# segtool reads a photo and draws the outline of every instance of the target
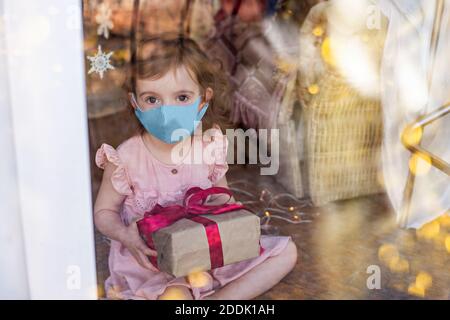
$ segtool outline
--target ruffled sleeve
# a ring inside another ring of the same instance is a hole
[[[111,146],[106,144],[102,144],[102,145],[97,151],[95,159],[96,164],[99,168],[104,169],[107,163],[109,162],[117,166],[111,177],[111,181],[114,188],[119,194],[124,195],[132,195],[133,193],[130,180],[128,175],[127,170],[124,164],[121,160],[117,151]]]
[[[208,179],[214,184],[218,182],[225,174],[228,170],[227,158],[228,142],[227,137],[218,130],[216,134],[213,137],[213,144],[212,148],[214,149],[214,159],[213,163],[209,165],[209,174]]]

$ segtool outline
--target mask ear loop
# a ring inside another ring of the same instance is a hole
[[[197,116],[197,118],[200,114],[201,116],[201,118],[204,118],[203,117],[207,111],[208,107],[209,107],[209,103],[207,101],[202,108],[198,111]],[[197,121],[201,121],[201,119],[199,120]]]
[[[207,108],[209,107],[209,103],[210,102],[206,101],[206,94],[201,94],[203,95],[200,95],[201,100],[204,100],[205,102],[205,104],[202,108],[202,109]]]
[[[134,92],[132,92],[131,95],[132,103],[139,111],[144,112],[140,107],[138,103],[137,102]]]
[[[203,96],[202,94],[201,99],[202,101],[204,98],[204,103],[205,103],[203,107],[202,108],[202,109],[206,107],[207,108],[209,107],[209,103],[210,102],[206,101],[206,95]]]

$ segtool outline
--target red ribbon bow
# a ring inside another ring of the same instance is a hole
[[[209,246],[211,265],[211,269],[223,266],[223,258],[222,243],[218,226],[216,222],[200,215],[211,214],[216,215],[245,208],[242,204],[234,203],[227,203],[233,194],[227,188],[219,187],[212,187],[207,189],[203,189],[198,187],[193,187],[188,190],[184,197],[183,205],[175,205],[163,207],[158,204],[150,211],[145,213],[143,218],[136,222],[141,235],[151,249],[156,250],[152,238],[153,233],[174,223],[177,221],[185,218],[202,224],[205,228]],[[217,205],[205,205],[208,196],[216,194],[225,194],[230,197],[223,204]],[[157,258],[151,255],[150,260],[153,265],[157,268]],[[264,250],[261,246],[260,253]]]

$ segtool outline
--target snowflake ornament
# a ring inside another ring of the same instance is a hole
[[[103,53],[100,44],[98,47],[98,51],[95,56],[88,56],[87,58],[91,63],[91,67],[89,71],[88,70],[88,74],[90,74],[94,72],[99,74],[100,78],[103,79],[104,72],[105,72],[109,69],[113,70],[114,68],[115,67],[110,64],[110,58],[113,54],[114,52],[112,51],[108,53]]]
[[[99,25],[97,32],[98,35],[103,35],[107,40],[109,37],[109,30],[111,30],[112,29],[114,25],[111,19],[112,11],[108,3],[107,2],[103,2],[103,3],[99,5],[98,12],[95,18],[96,21]]]

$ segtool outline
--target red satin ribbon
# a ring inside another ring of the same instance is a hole
[[[226,194],[231,198],[232,194],[227,188],[219,187],[212,187],[207,189],[203,189],[198,187],[193,187],[188,190],[184,197],[183,206],[179,205],[175,205],[167,207],[163,207],[158,204],[150,211],[145,213],[143,219],[136,222],[140,233],[143,237],[149,247],[155,251],[155,248],[152,237],[153,233],[172,224],[181,219],[186,218],[201,224],[205,227],[206,234],[209,246],[211,266],[211,269],[223,266],[223,258],[222,243],[218,226],[216,222],[200,215],[210,214],[217,215],[241,209],[246,209],[243,205],[235,203],[226,203],[229,199],[225,203],[218,205],[205,205],[208,196],[216,194]],[[157,268],[157,258],[153,256],[149,258],[153,265]],[[260,245],[260,255],[264,250]]]

